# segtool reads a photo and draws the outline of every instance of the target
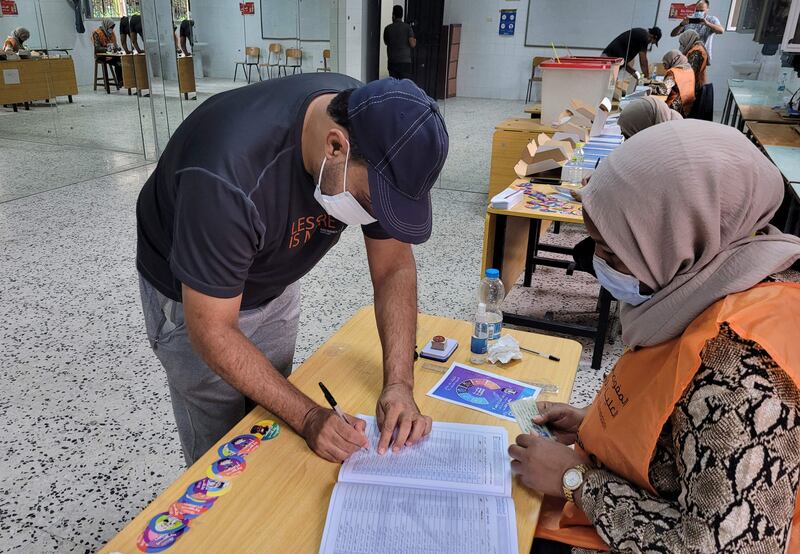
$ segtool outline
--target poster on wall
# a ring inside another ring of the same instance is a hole
[[[240,5],[240,10],[242,15],[254,15],[255,13],[254,2],[240,2],[239,7]]]
[[[12,0],[0,0],[0,11],[3,16],[14,16],[18,15],[18,10],[16,1]]]
[[[499,30],[499,35],[514,35],[516,23],[516,9],[500,9]]]
[[[672,19],[677,19],[682,20],[690,16],[695,12],[695,8],[696,4],[670,3],[669,18]]]

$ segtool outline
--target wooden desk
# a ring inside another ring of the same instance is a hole
[[[582,210],[578,210],[580,215],[573,213],[560,213],[528,206],[525,199],[515,206],[507,210],[488,207],[485,222],[482,265],[482,272],[490,266],[499,270],[505,289],[509,292],[517,281],[521,273],[524,273],[523,286],[530,288],[533,274],[537,265],[562,268],[568,268],[571,261],[540,256],[540,251],[571,255],[572,248],[542,244],[540,240],[549,222],[559,222],[583,224]],[[595,342],[591,367],[598,370],[601,364],[610,313],[610,294],[601,287],[599,297],[599,319],[596,327],[565,323],[504,312],[504,323],[555,332],[593,338]],[[532,189],[540,192],[552,191],[551,185],[538,184]],[[511,184],[516,185],[527,183],[526,179],[517,179]]]
[[[770,146],[780,146],[800,148],[800,121],[798,125],[792,125],[769,123],[752,122],[747,125],[749,132],[761,147]]]
[[[212,509],[195,520],[190,531],[173,545],[166,553],[232,552],[314,553],[319,549],[330,497],[340,466],[320,459],[309,450],[304,441],[281,422],[282,430],[278,437],[263,444],[248,457],[246,470],[234,479],[232,491],[219,499]],[[288,379],[320,404],[325,402],[316,382],[323,380],[342,405],[352,413],[374,414],[376,401],[382,386],[381,351],[372,308],[363,308]],[[576,341],[505,329],[524,345],[562,358],[558,363],[527,355],[521,360],[490,370],[512,378],[559,385],[559,392],[542,397],[556,401],[568,401],[573,384],[582,347]],[[236,435],[246,433],[256,421],[266,418],[276,419],[259,406],[249,414],[194,465],[182,475],[100,551],[138,553],[134,542],[153,516],[168,509],[169,505],[181,496],[190,483],[203,477],[208,466],[217,459],[216,448]],[[419,360],[415,372],[415,397],[422,411],[438,420],[504,426],[514,438],[520,433],[517,424],[424,396],[442,375],[419,368],[425,360]],[[450,361],[469,362],[470,323],[420,314],[419,318],[418,345],[439,333],[457,339],[460,344]],[[542,498],[521,486],[515,479],[512,490],[516,509],[520,554],[529,554]]]
[[[178,79],[179,85],[179,93],[184,94],[184,98],[188,100],[188,92],[196,92],[196,85],[194,69],[193,57],[189,56],[187,57],[181,57],[177,58]]]
[[[514,167],[520,159],[521,154],[525,146],[536,136],[543,133],[551,136],[557,131],[549,126],[542,124],[538,119],[520,118],[509,118],[496,125],[493,137],[489,185],[489,199],[506,188],[510,182],[517,178]]]
[[[127,89],[130,96],[132,89],[136,89],[139,96],[143,90],[149,90],[149,80],[147,70],[146,54],[124,54],[120,56],[122,66],[123,80],[123,87]]]
[[[14,104],[14,111],[17,111],[16,104],[25,104],[38,100],[46,100],[60,96],[67,96],[69,103],[73,102],[72,96],[78,93],[77,82],[72,58],[49,58],[47,59],[30,59],[10,61],[6,60],[0,61],[0,105],[7,104]],[[3,74],[6,69],[19,74],[19,84],[6,84]]]
[[[792,119],[785,117],[771,106],[763,105],[754,105],[747,104],[739,106],[740,117],[738,126],[742,131],[745,123],[756,122],[779,124],[795,124],[800,123],[800,120],[796,118]]]

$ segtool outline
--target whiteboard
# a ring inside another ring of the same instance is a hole
[[[298,39],[298,0],[261,0],[260,6],[261,10],[262,38],[267,39]]]
[[[655,25],[661,0],[529,0],[525,42],[525,46],[543,46],[550,47],[551,43],[559,47],[581,48],[602,50],[619,34],[634,27],[650,28]]]

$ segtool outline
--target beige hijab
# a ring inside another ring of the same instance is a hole
[[[624,342],[631,347],[655,345],[680,335],[692,321],[710,305],[728,295],[749,289],[771,274],[785,269],[800,257],[800,238],[782,233],[768,223],[780,205],[784,191],[783,180],[778,170],[743,134],[732,127],[698,120],[683,120],[657,125],[638,134],[615,151],[596,171],[583,193],[583,206],[607,244],[637,279],[655,291],[654,297],[635,307],[623,303],[621,319]]]
[[[677,112],[669,108],[665,102],[648,96],[631,102],[626,106],[620,115],[618,121],[622,134],[628,139],[637,133],[651,126],[669,121],[684,118]]]
[[[684,55],[678,50],[669,50],[663,57],[662,60],[666,69],[680,68],[685,69],[692,69],[685,55]]]
[[[682,32],[679,37],[679,41],[680,51],[685,55],[696,43],[704,44],[699,34],[694,30],[690,29]]]

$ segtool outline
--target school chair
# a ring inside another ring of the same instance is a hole
[[[274,68],[278,68],[278,76],[280,76],[279,71],[280,61],[282,50],[282,45],[279,43],[271,43],[268,47],[268,55],[265,63],[261,63],[261,67],[267,68],[266,69],[268,79],[273,78],[272,69]]]
[[[235,62],[235,67],[234,82],[236,81],[238,70],[241,65],[244,75],[246,75],[248,84],[251,82],[251,76],[252,68],[255,67],[259,77],[259,81],[263,79],[259,68],[261,48],[257,47],[245,46],[245,60],[243,61]]]
[[[331,56],[331,52],[329,49],[325,49],[322,54],[323,62],[323,67],[317,68],[317,72],[330,72],[331,68],[328,65],[328,61]]]
[[[302,73],[301,63],[302,65],[302,50],[298,48],[290,48],[285,51],[285,63],[279,66],[279,76],[281,67],[282,68],[285,76],[288,76],[288,68],[292,68],[294,76],[298,70]]]
[[[536,56],[532,58],[531,76],[528,81],[528,85],[526,99],[526,103],[529,103],[531,100],[533,83],[542,81],[541,73],[537,76],[536,70],[540,64],[550,59],[549,57]]]

